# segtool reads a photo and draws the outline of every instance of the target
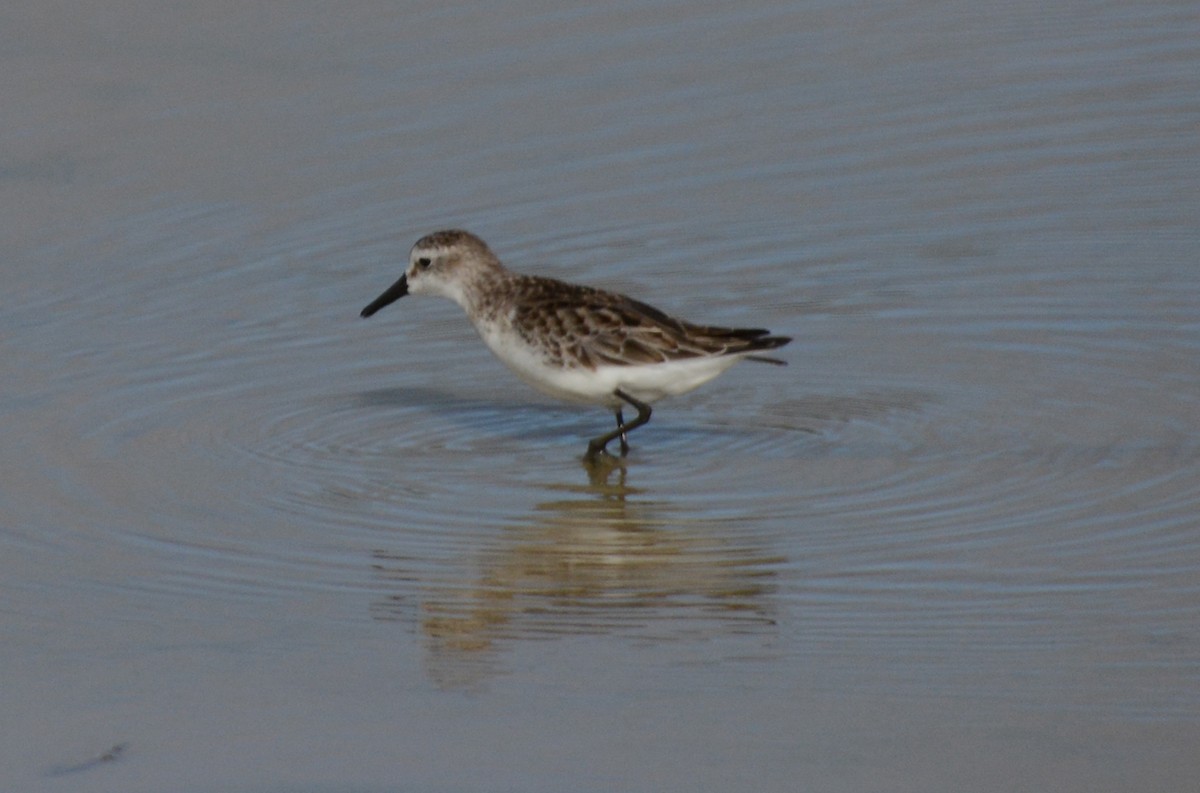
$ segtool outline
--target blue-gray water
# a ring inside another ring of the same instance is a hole
[[[471,6],[204,2],[186,5],[15,3],[0,11],[0,263],[0,789],[28,791],[822,791],[1193,790],[1200,768],[1200,20],[1194,3],[617,3],[573,9],[539,2]],[[693,394],[660,404],[623,469],[590,471],[579,462],[587,438],[610,426],[607,413],[544,401],[492,360],[453,304],[409,297],[365,323],[357,311],[398,276],[415,238],[447,225],[475,230],[514,268],[625,291],[694,321],[767,327],[794,336],[786,369],[745,364]]]

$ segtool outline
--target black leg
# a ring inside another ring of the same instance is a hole
[[[621,455],[624,456],[628,453],[627,430],[624,424],[622,409],[618,407],[615,412],[617,426],[622,430],[619,436],[620,440]]]
[[[649,421],[652,411],[650,406],[617,389],[614,393],[617,397],[626,402],[636,409],[638,413],[637,417],[629,424],[625,424],[622,419],[620,407],[616,412],[618,423],[617,428],[611,432],[593,439],[589,442],[587,455],[587,459],[593,459],[603,452],[607,444],[620,436],[622,443],[622,454],[628,451],[627,433],[643,425]]]

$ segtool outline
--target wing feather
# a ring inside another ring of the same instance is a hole
[[[523,338],[557,363],[594,369],[599,365],[626,365],[649,364],[703,357],[740,354],[777,348],[791,341],[788,337],[770,336],[766,329],[745,329],[695,325],[675,318],[652,306],[622,295],[545,278],[525,277],[521,285],[522,296],[510,320]]]

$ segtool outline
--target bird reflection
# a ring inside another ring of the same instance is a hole
[[[781,560],[754,546],[724,539],[721,525],[710,518],[686,516],[680,507],[655,499],[628,484],[625,461],[603,456],[584,465],[587,485],[552,484],[545,487],[553,496],[535,506],[529,519],[504,525],[496,543],[480,553],[470,581],[421,583],[416,606],[409,594],[395,594],[373,606],[376,619],[415,621],[425,639],[430,676],[444,688],[471,688],[498,671],[498,654],[506,642],[574,634],[619,633],[647,641],[676,641],[722,633],[752,633],[772,630],[771,580]],[[381,550],[374,553],[375,570],[384,581],[411,584],[418,575],[402,556]]]

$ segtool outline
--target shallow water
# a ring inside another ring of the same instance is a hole
[[[71,9],[40,3],[0,11],[5,133],[0,151],[5,302],[0,318],[0,714],[0,788],[36,791],[653,790],[1192,790],[1200,735],[1200,231],[1200,61],[1190,3],[1017,5],[619,4],[570,11],[548,4],[457,9],[203,2],[184,10],[106,3]],[[452,304],[409,297],[365,323],[357,311],[397,277],[413,240],[446,225],[474,229],[514,268],[619,289],[698,322],[761,326],[795,337],[784,368],[745,364],[693,394],[660,404],[623,465],[592,468],[579,457],[610,416],[541,399],[494,362]]]

